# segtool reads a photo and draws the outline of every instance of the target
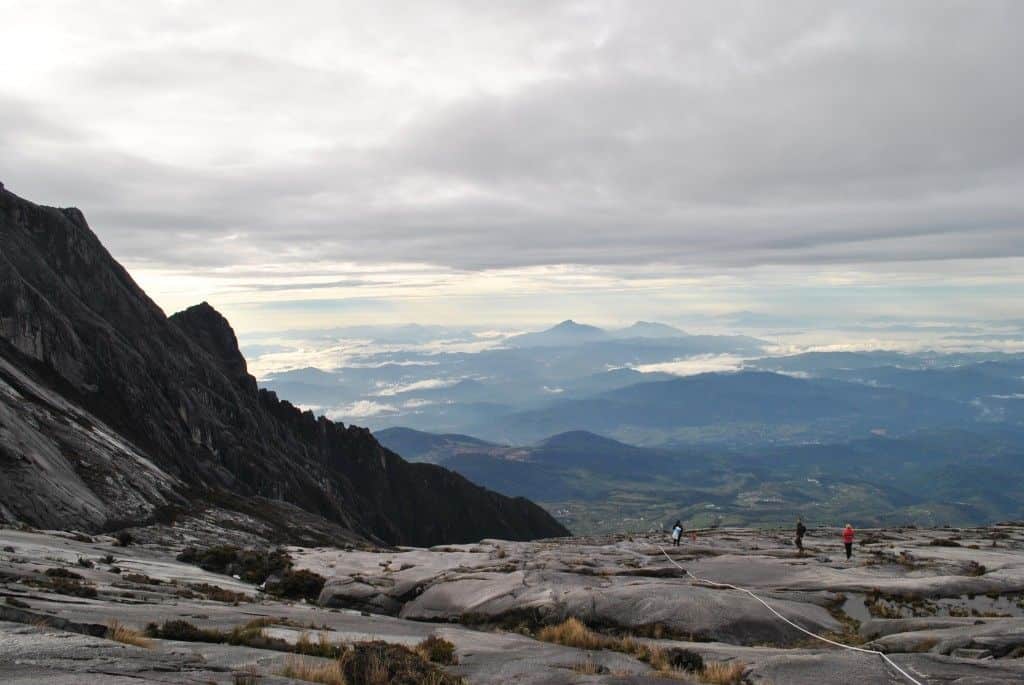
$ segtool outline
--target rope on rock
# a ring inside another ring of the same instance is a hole
[[[834,641],[819,635],[802,627],[786,617],[753,592],[747,589],[730,584],[718,582],[696,576],[672,559],[662,545],[657,545],[667,559],[671,563],[693,580],[719,587],[725,587],[745,593],[761,604],[782,621],[801,632],[815,639],[836,647],[851,651],[872,654],[879,656],[910,682],[916,685],[924,685],[908,673],[883,652],[849,645]]]

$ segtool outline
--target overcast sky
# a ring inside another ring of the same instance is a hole
[[[207,298],[243,330],[399,321],[530,325],[574,316],[606,323],[653,317],[684,324],[689,316],[745,311],[811,315],[1024,318],[1024,40],[1024,1],[656,2],[255,2],[69,2],[0,0],[0,178],[11,190],[40,203],[80,206],[105,244],[168,312]]]

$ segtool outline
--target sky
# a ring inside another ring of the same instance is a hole
[[[1023,3],[1010,0],[859,2],[658,2],[364,2],[0,1],[0,182],[38,203],[80,207],[110,251],[168,313],[207,299],[242,332],[408,322],[531,328],[570,317],[608,325],[652,318],[678,324],[749,312],[813,325],[818,320],[1024,320],[1024,172]]]

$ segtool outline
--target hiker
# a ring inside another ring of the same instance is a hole
[[[851,560],[855,532],[851,524],[847,523],[842,534],[847,560]]]
[[[677,520],[672,529],[672,538],[674,546],[679,546],[681,537],[683,532],[681,521]]]
[[[796,528],[795,544],[801,554],[804,552],[803,542],[803,538],[807,531],[807,529],[802,520],[802,518],[798,518]]]

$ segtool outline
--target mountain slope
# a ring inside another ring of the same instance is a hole
[[[338,424],[303,412],[258,387],[247,369],[231,327],[210,305],[199,305],[168,319],[102,246],[78,210],[41,207],[0,190],[0,338],[6,343],[0,351],[8,366],[30,377],[30,381],[106,424],[118,437],[154,464],[187,498],[205,501],[247,501],[253,498],[294,504],[355,534],[394,543],[424,545],[498,537],[521,539],[565,534],[565,530],[541,509],[523,499],[512,500],[473,485],[460,476],[431,465],[409,464],[377,443],[366,429]],[[36,522],[55,492],[46,487],[23,509],[2,514],[7,518]],[[5,419],[3,437],[6,455],[19,455],[17,436]],[[0,462],[0,470],[9,484],[22,477],[10,458]],[[91,528],[112,524],[109,515],[98,515],[82,522]],[[65,455],[63,465],[79,473],[86,467]],[[133,520],[153,513],[160,502],[132,513]],[[8,408],[17,403],[5,394]],[[129,483],[120,490],[134,492]]]

